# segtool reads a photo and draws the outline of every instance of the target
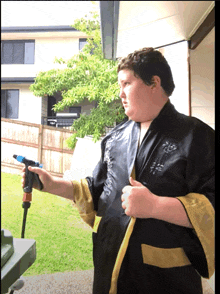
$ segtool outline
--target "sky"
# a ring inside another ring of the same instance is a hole
[[[26,26],[49,26],[70,25],[74,23],[74,19],[83,17],[89,12],[95,9],[99,11],[99,1],[1,1],[1,27]]]

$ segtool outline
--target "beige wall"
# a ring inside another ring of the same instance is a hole
[[[168,36],[165,32],[169,30],[170,32],[170,28],[175,27],[177,20],[178,7],[175,1],[124,1],[120,1],[119,16],[118,35],[117,58],[128,54],[133,51],[143,47],[155,47],[176,42],[176,40],[183,40],[185,36],[181,36],[180,30],[172,30],[173,34]],[[160,9],[159,11],[155,5],[156,2],[160,2]],[[159,19],[156,23],[154,22]]]
[[[79,49],[79,38],[53,38],[49,39],[41,38],[40,39],[36,39],[35,44],[35,63],[36,69],[37,71],[42,70],[48,70],[52,68],[60,68],[64,67],[64,66],[56,64],[55,66],[54,61],[55,57],[61,57],[66,60],[70,59],[73,55],[78,53]]]
[[[214,62],[214,55],[215,29],[213,28],[212,30],[206,37],[199,45],[195,50],[191,50],[190,53],[191,77],[191,107],[192,115],[200,119],[209,125],[213,128],[215,128],[215,104],[214,97],[215,93],[214,84],[214,69],[215,71]]]
[[[18,120],[26,122],[41,124],[41,117],[42,99],[41,97],[37,97],[33,95],[33,93],[29,90],[30,84],[2,84],[1,90],[2,89],[6,90],[9,89],[18,89],[19,91],[19,107]]]
[[[120,1],[119,11],[118,38],[117,51],[116,56],[119,57],[126,55],[133,51],[143,47],[157,47],[183,40],[188,40],[194,33],[197,28],[204,20],[204,19],[214,6],[215,2],[213,1]]]
[[[35,77],[39,71],[46,71],[55,68],[59,68],[61,69],[67,67],[61,64],[54,64],[55,57],[62,58],[67,60],[71,58],[75,54],[79,53],[79,36],[73,37],[62,37],[62,31],[59,37],[52,37],[49,35],[46,37],[35,37],[35,60],[34,64],[3,64],[1,67],[1,77]],[[27,39],[31,38],[26,35],[23,39]],[[15,34],[14,40],[17,39]],[[85,38],[85,35],[80,37]]]
[[[186,115],[189,115],[189,80],[188,63],[187,58],[188,60],[188,41],[183,41],[185,42],[181,42],[163,47],[158,50],[163,54],[167,61],[170,66],[172,73],[175,86],[173,93],[170,97],[170,99],[177,111]]]

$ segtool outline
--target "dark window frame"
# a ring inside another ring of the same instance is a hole
[[[88,38],[79,38],[79,47],[79,51],[82,51],[83,47],[87,44],[88,44],[88,40],[87,42]],[[92,52],[94,51],[93,48],[90,52],[91,55],[95,54]],[[80,45],[81,43],[80,42],[85,42],[83,46]],[[95,47],[97,47],[96,45]]]
[[[18,119],[19,113],[19,89],[2,89],[1,92],[1,117],[6,118],[14,119]],[[17,101],[16,100],[16,105],[12,105],[8,100],[12,97],[9,97],[9,91],[12,92],[17,92],[17,97],[14,97]],[[9,107],[12,107],[13,109],[13,110],[10,115],[10,111]]]
[[[35,40],[2,40],[1,43],[1,64],[34,64],[35,62]],[[12,44],[12,55],[9,61],[6,60],[4,48],[5,45],[10,45],[8,44]],[[23,54],[20,54],[19,58],[22,59],[22,63],[21,61],[19,62],[16,61],[16,55],[15,48],[16,44],[20,44],[23,46],[22,51]],[[32,48],[33,54],[31,52],[31,62],[28,62],[28,57],[29,57],[26,52],[28,42],[29,43],[33,43],[33,50]]]
[[[81,51],[83,47],[87,44],[87,38],[79,38],[79,51]],[[81,42],[82,42],[86,43],[82,46],[81,47]]]

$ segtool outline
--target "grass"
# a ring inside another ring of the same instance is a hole
[[[33,190],[32,201],[31,207],[28,210],[25,234],[25,239],[33,239],[36,241],[37,257],[34,263],[23,275],[28,276],[70,271],[85,270],[93,268],[92,253],[92,242],[91,229],[81,219],[76,208],[71,201],[65,199],[54,195]],[[21,187],[21,176],[4,173],[1,173],[1,191],[2,199],[1,204],[2,228],[9,230],[14,238],[21,238],[21,232],[23,216],[22,200],[23,196],[23,191]]]

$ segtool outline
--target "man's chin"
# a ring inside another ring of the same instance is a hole
[[[134,114],[130,111],[128,111],[130,110],[125,108],[125,113],[129,118],[133,116]]]
[[[129,112],[130,111],[125,111],[125,114],[128,116],[129,120],[132,120],[136,122],[139,122],[139,119],[138,121],[139,117],[133,113]]]

